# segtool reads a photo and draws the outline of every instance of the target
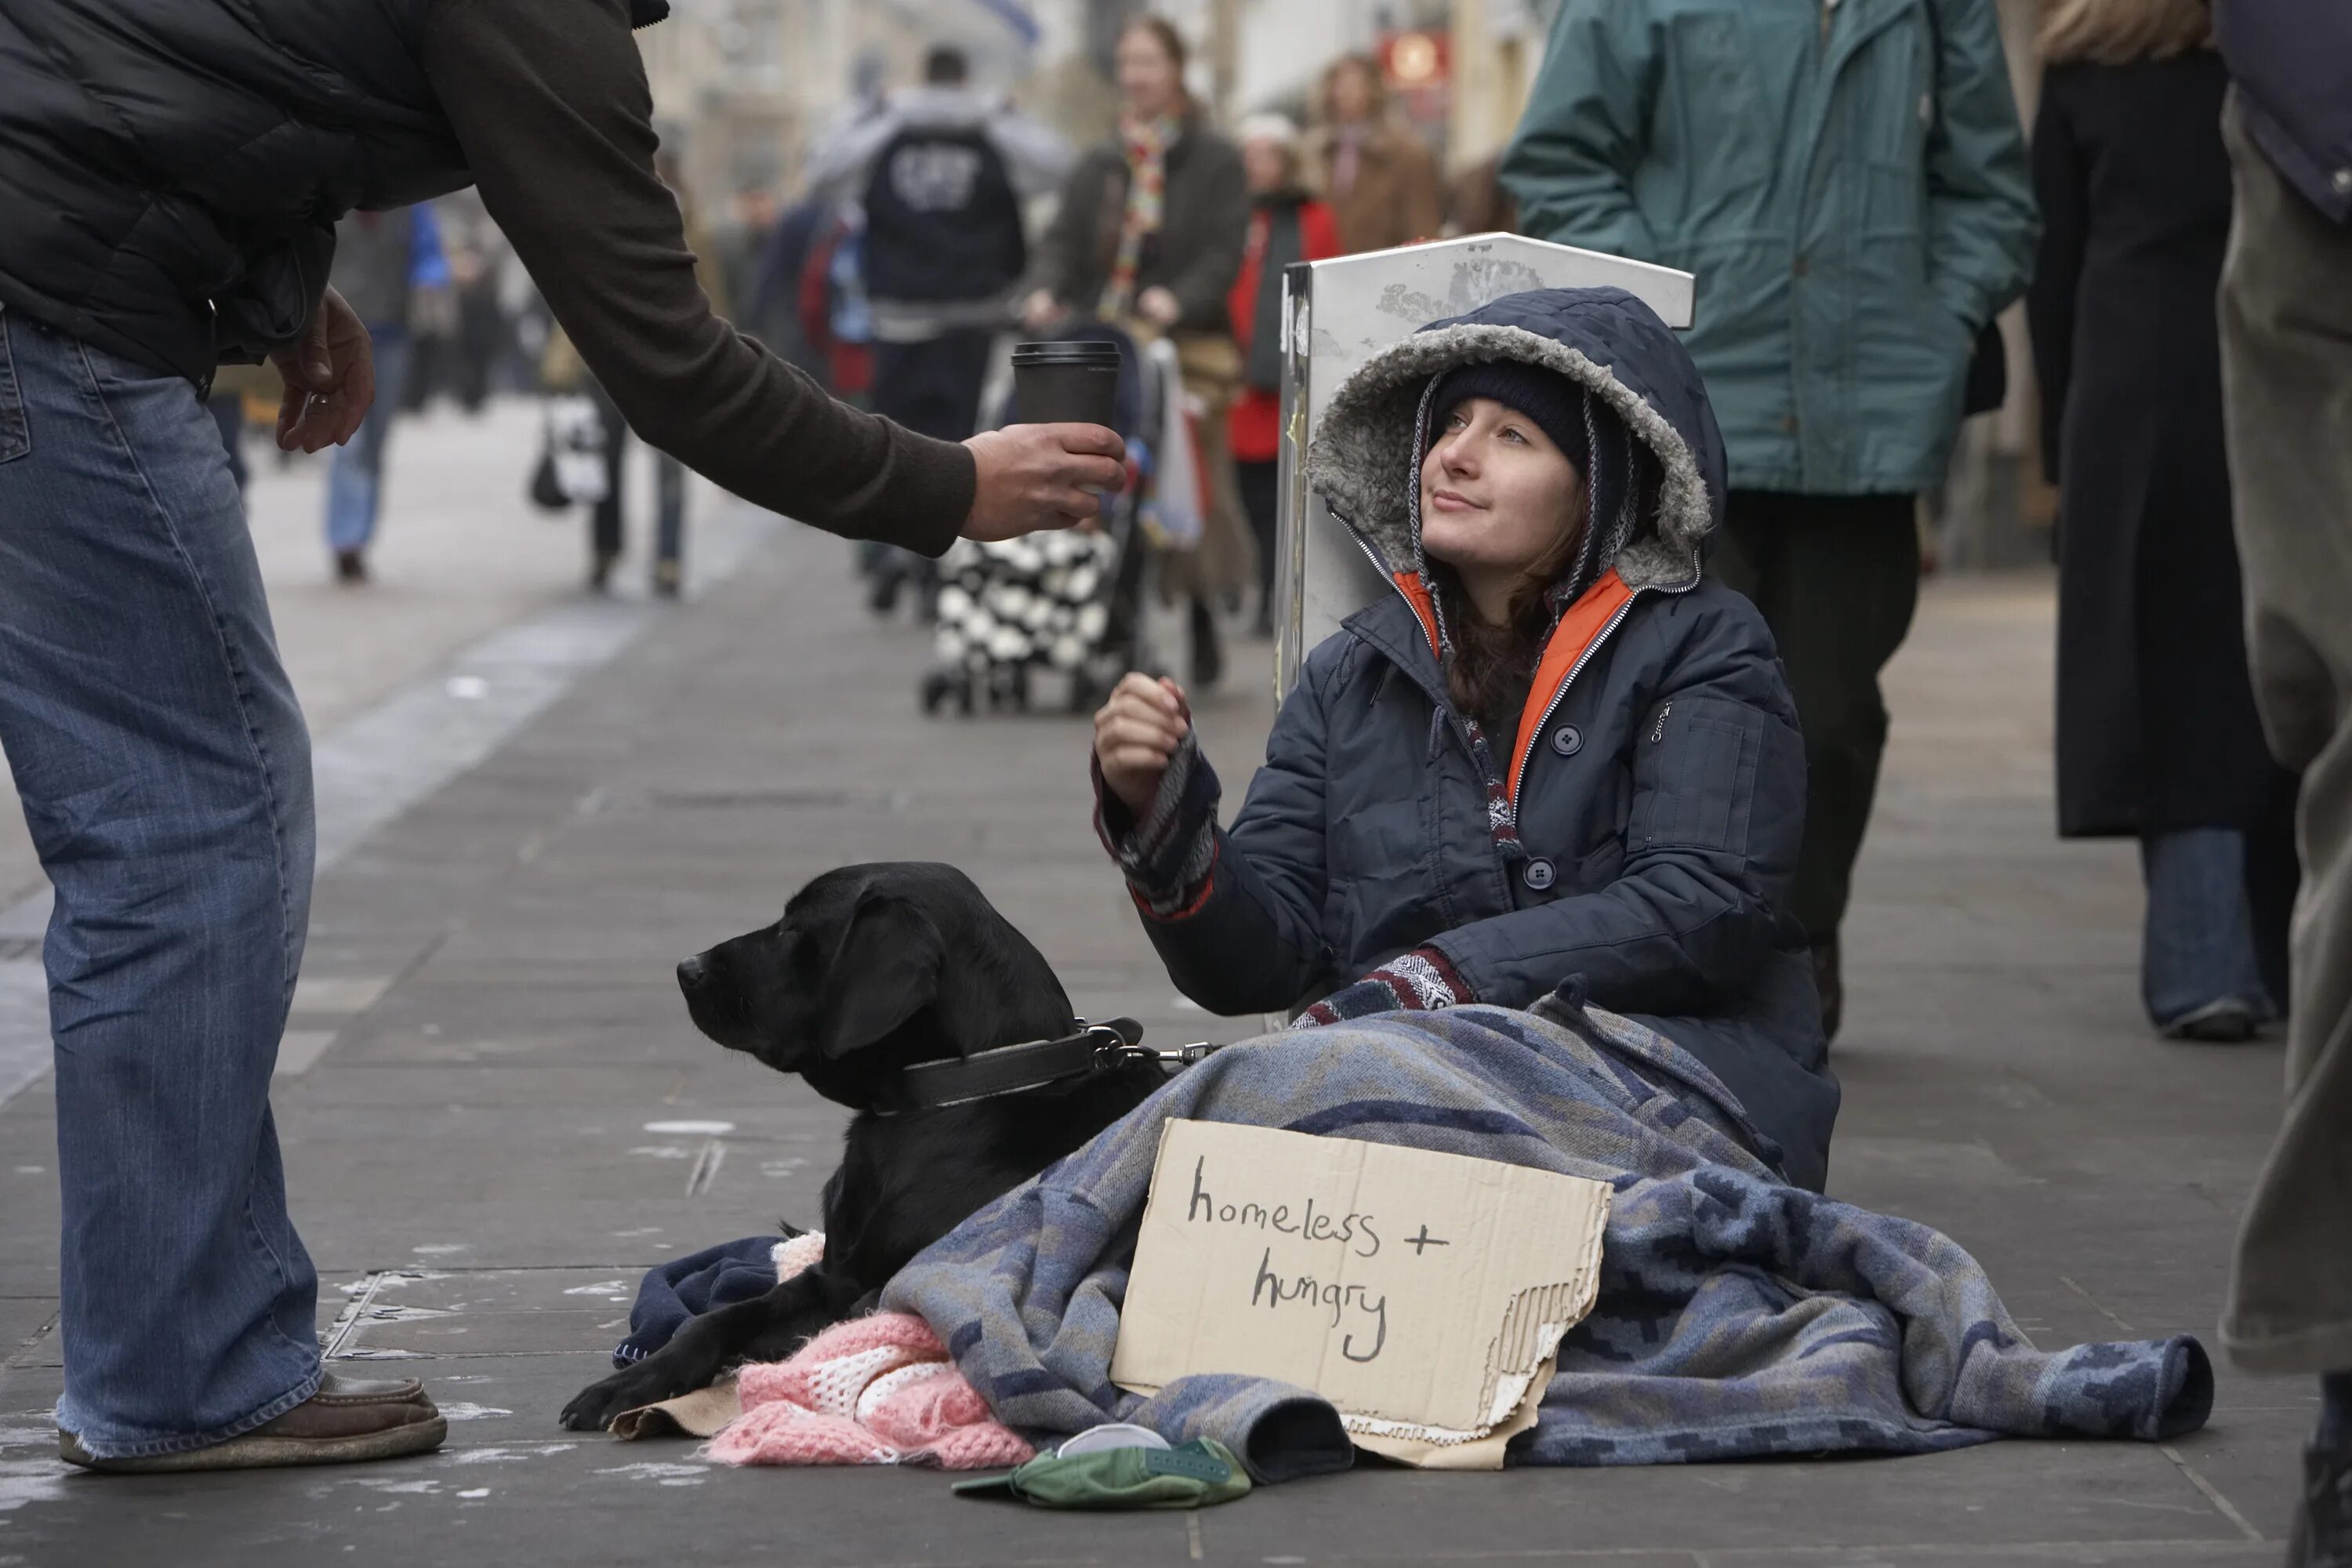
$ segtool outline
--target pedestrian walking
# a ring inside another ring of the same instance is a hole
[[[860,255],[873,342],[872,402],[876,411],[919,433],[948,440],[966,439],[979,425],[981,397],[997,333],[1013,321],[1029,258],[1023,203],[1055,189],[1069,170],[1073,153],[1063,137],[971,86],[963,51],[943,44],[928,51],[922,85],[889,94],[879,111],[858,121],[811,159],[811,190],[859,203],[865,216]],[[874,564],[874,607],[887,613],[904,582],[914,582],[927,604],[937,589],[929,561],[901,550]]]
[[[664,15],[661,0],[492,0],[459,5],[380,0],[59,0],[0,15],[0,733],[57,905],[47,937],[62,1213],[60,1452],[74,1464],[121,1471],[364,1459],[437,1446],[445,1422],[415,1380],[359,1381],[324,1373],[316,1335],[316,1274],[288,1212],[268,1083],[305,945],[315,838],[309,738],[276,646],[250,534],[203,390],[219,363],[271,357],[287,382],[278,440],[313,452],[352,437],[375,393],[365,326],[326,280],[338,218],[474,183],[604,386],[644,437],[746,499],[822,528],[942,552],[959,534],[994,539],[1089,517],[1123,476],[1118,437],[1095,426],[1032,426],[941,444],[843,407],[713,315],[694,278],[676,203],[653,172],[648,82],[632,29]]]
[[[1369,55],[1350,54],[1336,61],[1325,70],[1317,92],[1318,122],[1306,156],[1312,181],[1332,207],[1343,253],[1353,254],[1438,237],[1444,217],[1444,192],[1433,154],[1419,136],[1392,118],[1381,68]]]
[[[409,320],[412,298],[419,288],[447,288],[449,276],[432,205],[428,203],[383,211],[350,214],[338,225],[332,282],[369,332],[377,395],[350,442],[332,457],[327,489],[325,532],[338,582],[354,585],[367,581],[366,552],[373,541],[381,511],[385,458],[392,426],[400,416],[411,347]]]
[[[1809,772],[1806,836],[1789,910],[1811,941],[1825,1024],[1833,1037],[1843,1010],[1840,932],[1889,724],[1877,677],[1909,629],[1921,572],[1916,497],[1943,483],[1979,332],[2023,287],[2036,229],[2027,162],[1991,0],[1894,5],[1752,0],[1735,7],[1678,0],[1566,0],[1502,171],[1526,234],[1693,270],[1698,289],[1687,345],[1706,381],[1729,451],[1727,519],[1710,570],[1753,598],[1771,626],[1802,717]]]
[[[1228,295],[1239,269],[1252,208],[1238,148],[1211,129],[1183,82],[1188,52],[1179,31],[1164,18],[1149,15],[1129,21],[1115,46],[1121,110],[1117,138],[1081,155],[1064,188],[1058,212],[1039,247],[1035,287],[1024,308],[1028,325],[1039,329],[1076,311],[1171,338],[1180,356],[1185,394],[1197,407],[1197,437],[1209,501],[1204,532],[1197,547],[1164,557],[1162,586],[1190,605],[1192,679],[1202,687],[1216,681],[1223,665],[1214,605],[1251,580],[1250,537],[1234,489],[1224,416],[1240,386],[1241,361],[1227,313]]]
[[[1241,390],[1228,414],[1227,429],[1237,487],[1256,544],[1261,591],[1255,621],[1258,636],[1270,636],[1276,573],[1282,356],[1281,304],[1285,269],[1293,263],[1324,259],[1341,254],[1336,223],[1328,205],[1309,196],[1301,183],[1301,140],[1295,122],[1276,112],[1251,116],[1240,126],[1238,139],[1253,205],[1242,265],[1228,302],[1233,331],[1243,360]]]
[[[2028,309],[2042,399],[2044,468],[2061,491],[2056,760],[2060,832],[2066,837],[2132,836],[2140,841],[2147,897],[2141,984],[2148,1016],[2168,1037],[2241,1041],[2280,1012],[2294,871],[2292,822],[2294,784],[2265,747],[2246,668],[2239,565],[2230,530],[2230,478],[2223,447],[2219,338],[2213,312],[2229,221],[2231,183],[2219,123],[2228,74],[2210,45],[2210,11],[2198,0],[2068,0],[2053,11],[2042,39],[2045,67],[2031,153],[2044,228]]]
[[[2218,41],[2233,79],[2222,123],[2236,189],[2219,303],[2224,411],[2255,702],[2273,754],[2303,778],[2297,825],[2303,879],[2292,940],[2284,1122],[2257,1184],[2241,1232],[2221,1336],[2234,1363],[2252,1372],[2320,1375],[2321,1410],[2306,1460],[2288,1561],[2297,1568],[2344,1568],[2352,1563],[2352,10],[2279,0],[2224,0],[2214,7]]]

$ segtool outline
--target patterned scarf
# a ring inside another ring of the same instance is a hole
[[[1132,313],[1144,241],[1160,228],[1164,214],[1167,153],[1182,131],[1181,121],[1172,116],[1144,121],[1121,120],[1120,137],[1128,171],[1128,185],[1118,246],[1098,309],[1103,318],[1116,320]]]

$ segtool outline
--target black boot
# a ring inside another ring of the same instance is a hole
[[[2314,1440],[2305,1447],[2304,1485],[2292,1528],[2286,1562],[2289,1568],[2352,1568],[2352,1372],[2339,1372],[2322,1376],[2322,1413]]]
[[[1833,936],[1824,942],[1814,944],[1811,949],[1813,972],[1819,995],[1825,1041],[1834,1041],[1842,1023],[1843,1003],[1842,964],[1839,939]]]
[[[1191,674],[1192,683],[1196,688],[1204,689],[1213,686],[1223,674],[1223,656],[1219,632],[1213,610],[1207,599],[1196,597],[1191,603],[1190,619],[1192,647]]]

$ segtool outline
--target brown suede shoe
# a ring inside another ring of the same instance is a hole
[[[59,1455],[68,1463],[103,1472],[144,1474],[254,1468],[315,1465],[379,1459],[430,1452],[442,1445],[447,1425],[416,1379],[367,1380],[343,1377],[330,1372],[312,1398],[248,1432],[219,1444],[191,1450],[138,1458],[100,1458],[89,1455],[74,1434],[59,1430]]]

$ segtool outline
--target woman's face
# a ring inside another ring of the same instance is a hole
[[[1426,556],[1453,566],[1489,619],[1498,619],[1488,603],[1491,589],[1503,599],[1581,520],[1584,508],[1583,479],[1572,464],[1534,421],[1496,400],[1474,396],[1455,405],[1421,466],[1422,541]]]
[[[1180,83],[1175,64],[1157,37],[1145,28],[1131,28],[1121,36],[1114,55],[1118,85],[1127,111],[1139,120],[1157,119],[1172,112],[1177,106]]]
[[[1291,181],[1291,152],[1284,142],[1266,138],[1256,138],[1244,142],[1241,151],[1248,187],[1253,194],[1268,194],[1281,190]]]
[[[1368,118],[1371,112],[1374,96],[1373,86],[1360,64],[1349,63],[1339,68],[1332,76],[1328,90],[1332,117],[1340,123],[1354,123]]]

